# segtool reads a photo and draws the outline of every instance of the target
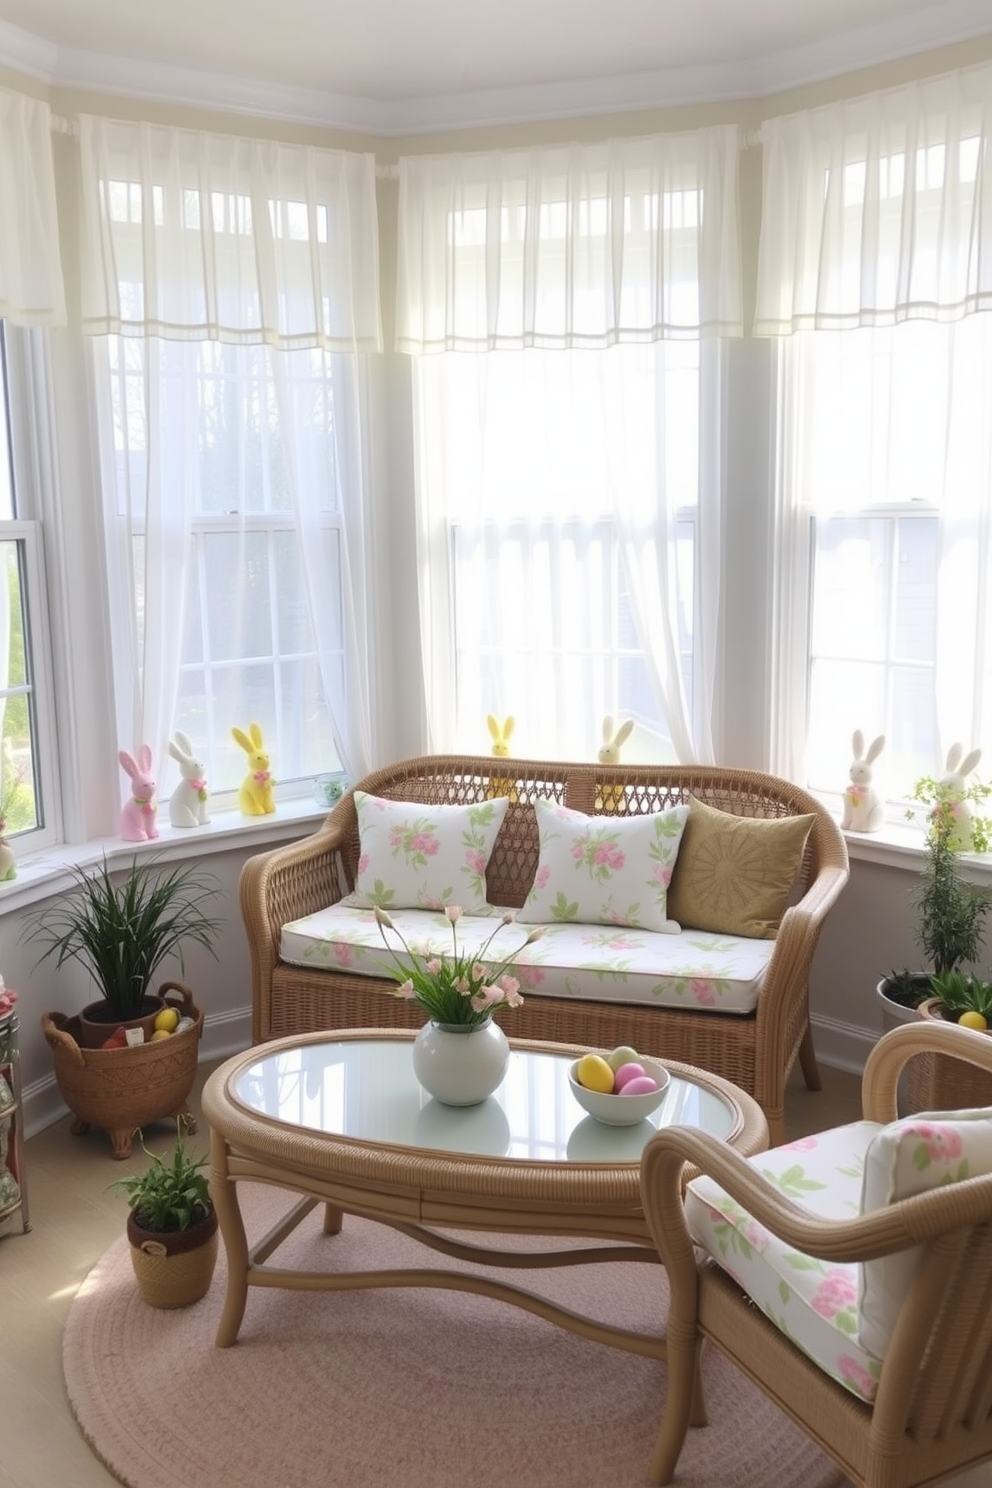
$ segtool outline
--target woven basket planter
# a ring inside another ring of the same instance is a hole
[[[92,1049],[79,1046],[79,1018],[51,1012],[42,1017],[42,1030],[52,1050],[55,1073],[61,1094],[74,1118],[70,1128],[73,1134],[84,1134],[91,1125],[104,1128],[110,1136],[115,1159],[125,1159],[131,1155],[133,1131],[151,1121],[171,1117],[181,1119],[187,1131],[194,1132],[197,1126],[186,1102],[196,1075],[203,1016],[193,1003],[191,990],[182,983],[168,982],[159,989],[166,1005],[195,1020],[192,1026],[163,1040],[117,1049]]]
[[[939,1111],[992,1106],[992,1074],[944,1055],[924,1054],[914,1057],[910,1064],[911,1109]],[[940,999],[934,998],[923,1002],[917,1009],[917,1017],[924,1021],[954,1021],[944,1019]]]
[[[136,1223],[133,1212],[128,1216],[127,1229],[133,1268],[141,1295],[149,1305],[163,1309],[181,1308],[193,1304],[205,1295],[211,1283],[218,1253],[217,1216],[212,1209],[205,1220],[185,1231],[162,1233],[144,1230]]]

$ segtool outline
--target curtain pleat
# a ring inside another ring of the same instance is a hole
[[[763,195],[754,332],[759,335],[787,335],[800,330],[890,326],[915,317],[947,323],[992,307],[992,68],[984,65],[767,122],[763,128]]]
[[[0,87],[0,317],[25,326],[56,327],[67,323],[60,255],[53,164],[51,110],[46,103]]]
[[[734,125],[688,133],[457,156],[404,157],[400,162],[396,347],[410,353],[512,349],[604,349],[615,344],[742,334],[738,193],[739,132]]]
[[[83,115],[79,120],[83,206],[81,258],[83,331],[90,334],[153,335],[172,340],[218,340],[234,344],[265,344],[283,350],[372,351],[381,349],[378,279],[378,241],[374,156]]]

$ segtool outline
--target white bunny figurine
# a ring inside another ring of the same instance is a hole
[[[981,749],[975,748],[962,758],[963,745],[955,742],[949,750],[946,761],[945,773],[939,782],[942,799],[948,803],[953,820],[948,842],[953,851],[969,852],[973,847],[973,812],[971,804],[965,797],[966,777],[975,770],[981,757]]]
[[[598,753],[599,763],[605,765],[616,765],[620,763],[620,753],[621,747],[630,734],[633,728],[633,720],[629,719],[622,723],[614,734],[613,721],[611,717],[606,716],[603,723],[603,744]]]
[[[170,797],[169,806],[169,819],[173,827],[190,828],[209,823],[210,819],[207,808],[209,794],[206,785],[204,764],[194,754],[190,741],[184,733],[177,730],[168,747],[170,756],[178,762],[182,778]]]
[[[849,771],[850,783],[844,793],[841,825],[843,829],[867,833],[878,831],[884,822],[885,805],[872,785],[872,764],[884,747],[885,737],[880,735],[871,744],[865,753],[863,734],[859,729],[853,733],[852,746],[854,758]]]
[[[120,816],[121,837],[125,840],[137,842],[158,837],[156,785],[152,772],[152,751],[146,743],[139,748],[137,761],[127,750],[119,750],[119,762],[132,781],[131,796],[122,806]]]

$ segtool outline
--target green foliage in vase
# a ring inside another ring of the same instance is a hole
[[[138,1135],[142,1148],[150,1160],[145,1172],[117,1179],[110,1187],[124,1192],[139,1228],[158,1233],[172,1233],[190,1229],[208,1217],[212,1210],[208,1181],[202,1170],[208,1162],[207,1155],[197,1156],[190,1154],[185,1147],[181,1124],[177,1120],[177,1137],[169,1161],[148,1150],[139,1131]]]
[[[543,925],[532,928],[518,949],[491,966],[485,963],[486,954],[499,929],[514,922],[514,912],[505,913],[483,945],[473,955],[466,955],[459,949],[456,926],[463,913],[459,906],[445,906],[444,914],[451,927],[452,953],[422,955],[410,947],[386,911],[377,905],[374,912],[381,936],[396,966],[384,968],[399,984],[395,996],[417,1002],[434,1022],[450,1027],[471,1028],[488,1023],[494,1012],[503,1007],[518,1007],[522,1002],[518,979],[509,973],[513,956],[543,935]],[[392,931],[400,941],[405,956],[398,954],[387,938],[386,930]]]
[[[28,923],[25,938],[46,945],[38,964],[53,956],[57,967],[72,959],[81,962],[94,978],[112,1014],[122,1022],[138,1015],[155,972],[166,957],[174,954],[182,971],[184,945],[195,942],[214,954],[213,941],[221,923],[203,907],[220,892],[212,878],[187,865],[163,872],[151,857],[139,866],[136,858],[123,876],[114,877],[104,859],[102,867],[91,872],[72,865],[77,888],[54,902]]]

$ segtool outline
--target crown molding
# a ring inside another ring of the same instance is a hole
[[[234,75],[57,47],[0,20],[0,61],[56,87],[162,103],[260,116],[383,137],[389,137],[683,105],[758,98],[992,33],[988,0],[947,0],[897,22],[862,27],[819,43],[743,61],[647,71],[634,74],[400,99],[375,99],[243,78]]]

